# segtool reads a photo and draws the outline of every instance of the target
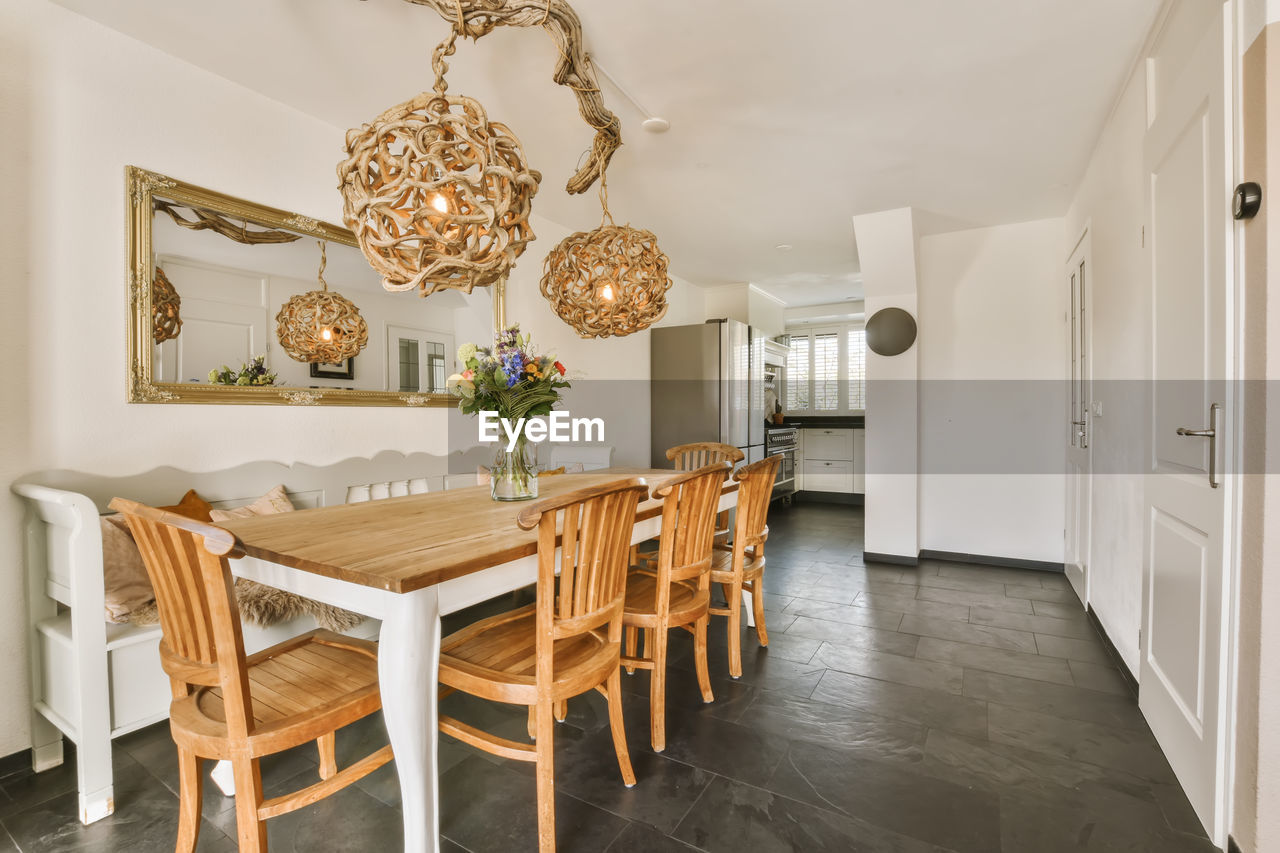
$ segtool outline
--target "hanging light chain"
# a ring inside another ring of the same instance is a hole
[[[323,276],[327,265],[326,242],[322,240],[317,241],[320,248],[321,258],[317,277],[322,290],[327,293],[327,283]]]
[[[435,48],[432,55],[432,67],[436,77],[433,89],[439,97],[444,97],[448,87],[445,75],[450,67],[445,61],[445,57],[454,55],[456,48],[455,42],[459,34],[459,24],[452,28],[448,37]],[[459,8],[459,19],[461,23],[461,8]]]

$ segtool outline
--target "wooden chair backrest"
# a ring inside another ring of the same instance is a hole
[[[737,509],[733,539],[735,551],[763,544],[768,535],[767,516],[778,467],[782,456],[774,455],[738,469],[733,478],[739,485]]]
[[[668,592],[670,583],[700,577],[708,577],[711,566],[718,506],[723,487],[732,467],[728,461],[702,467],[676,478],[654,492],[653,497],[663,499],[662,523],[657,566],[659,605]]]
[[[666,451],[667,460],[674,462],[675,469],[691,471],[722,462],[728,462],[735,465],[744,459],[744,453],[735,446],[714,442],[701,442],[675,446]]]
[[[521,511],[517,522],[522,529],[538,529],[537,637],[538,651],[537,677],[540,684],[551,677],[551,645],[553,641],[583,634],[607,624],[610,641],[619,642],[631,539],[639,501],[648,494],[644,479],[632,478],[575,491],[537,503]],[[559,593],[556,589],[557,531],[560,530]]]
[[[229,736],[246,737],[252,731],[253,719],[242,635],[227,558],[244,556],[242,546],[230,531],[117,497],[109,504],[126,518],[155,591],[163,638],[160,649],[162,666],[174,683],[175,698],[186,694],[188,686],[221,687]]]

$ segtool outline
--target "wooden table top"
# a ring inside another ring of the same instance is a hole
[[[230,521],[221,525],[238,537],[248,555],[332,578],[403,594],[530,555],[537,552],[537,530],[523,531],[516,524],[517,513],[536,501],[494,502],[487,485],[351,504],[331,506]],[[539,499],[631,477],[642,477],[652,490],[681,472],[668,469],[612,468],[605,470],[539,478]],[[641,503],[636,520],[648,519],[660,513],[661,501],[649,499]],[[726,484],[726,492],[737,488],[731,479]]]

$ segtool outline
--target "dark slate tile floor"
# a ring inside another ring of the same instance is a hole
[[[747,633],[742,680],[728,679],[723,619],[712,623],[713,704],[700,701],[687,636],[673,631],[666,752],[655,755],[647,745],[648,673],[625,677],[627,732],[639,784],[627,790],[618,777],[603,700],[594,695],[577,699],[556,734],[558,843],[561,853],[854,851],[1014,853],[1072,851],[1213,851],[1126,687],[1062,575],[933,561],[913,568],[863,563],[861,510],[842,506],[801,504],[773,509],[765,586],[770,646],[764,650]],[[77,822],[73,762],[36,777],[23,770],[0,779],[0,853],[72,851],[172,851],[177,819],[175,759],[165,723],[117,740],[117,813],[87,828]],[[442,851],[504,852],[536,849],[532,767],[489,756],[442,737],[440,745]],[[390,765],[333,798],[268,824],[272,851],[389,851],[401,848],[398,783]],[[525,736],[524,712],[455,695],[444,701],[453,715],[512,737]],[[200,851],[234,851],[234,804],[206,783]],[[264,763],[268,796],[313,781],[317,758],[309,745]],[[350,761],[386,741],[381,721],[374,718],[339,734],[339,761]],[[448,631],[480,615],[475,611],[448,618]],[[506,609],[506,596],[487,609]]]

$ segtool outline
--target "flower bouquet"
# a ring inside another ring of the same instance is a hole
[[[459,397],[459,410],[465,414],[494,413],[514,427],[520,419],[549,415],[560,398],[560,389],[571,387],[564,377],[566,368],[551,355],[537,355],[531,345],[529,335],[520,335],[518,324],[499,331],[492,349],[468,343],[458,348],[458,360],[465,368],[462,373],[451,376],[448,381],[449,392]],[[536,452],[521,429],[509,451],[505,437],[500,436],[491,473],[491,489],[494,500],[522,500],[537,497]]]
[[[231,386],[273,386],[277,378],[277,374],[268,370],[265,366],[265,355],[253,359],[247,364],[243,363],[239,371],[234,373],[227,365],[222,365],[220,369],[211,370],[208,377],[210,383]]]

